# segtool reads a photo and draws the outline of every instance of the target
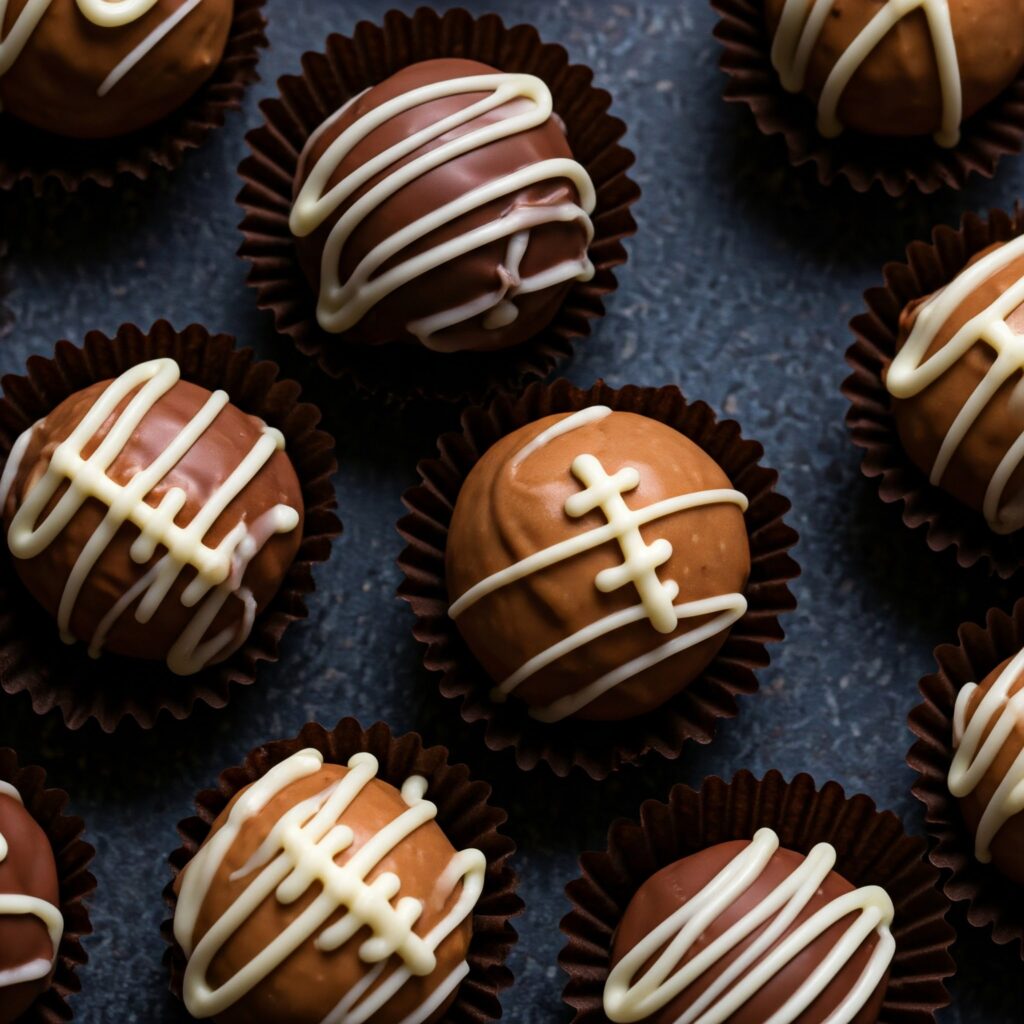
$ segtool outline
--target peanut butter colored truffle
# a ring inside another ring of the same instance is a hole
[[[1024,887],[1024,657],[1023,653],[1003,662],[978,684],[969,684],[961,689],[956,702],[953,739],[956,751],[948,777],[949,789],[958,799],[965,823],[971,834],[976,858],[983,863],[990,863],[1007,878]]]
[[[446,1014],[466,973],[473,911],[482,890],[486,866],[479,850],[456,852],[434,819],[437,809],[425,798],[426,780],[413,776],[398,790],[377,778],[377,759],[366,753],[357,754],[344,766],[324,763],[318,752],[309,748],[289,757],[235,797],[214,824],[209,837],[178,879],[174,934],[188,959],[182,994],[191,1016],[230,1024],[320,1024],[327,1020],[357,1019],[372,1024],[433,1024]]]
[[[16,441],[0,479],[0,500],[7,543],[16,572],[36,600],[54,617],[65,642],[83,641],[94,656],[105,650],[135,658],[163,660],[177,674],[190,674],[228,657],[246,641],[256,617],[276,594],[302,542],[302,491],[279,432],[230,404],[228,396],[181,380],[179,366],[168,358],[137,365],[115,380],[99,382],[69,397]]]
[[[353,99],[312,134],[299,160],[291,222],[299,259],[317,299],[317,321],[325,331],[339,335],[338,343],[379,344],[410,341],[440,352],[501,349],[521,343],[541,331],[552,320],[573,282],[594,276],[587,252],[593,232],[594,189],[586,170],[574,160],[547,85],[534,75],[504,73],[487,65],[463,59],[436,59],[411,65]]]
[[[1024,236],[981,251],[951,283],[927,299],[910,304],[901,315],[897,356],[886,373],[885,384],[894,398],[893,411],[901,442],[910,459],[938,486],[983,515],[992,531],[1004,535],[1024,527],[1024,389],[1020,381],[1024,363]]]
[[[786,90],[803,93],[817,105],[819,131],[832,138],[846,128],[869,135],[910,137],[932,134],[941,145],[952,146],[959,142],[961,123],[1000,95],[1014,81],[1024,65],[1024,0],[918,0],[909,4],[895,0],[765,0],[766,23],[772,38],[772,61]]]
[[[817,1024],[840,1019],[855,1024],[876,1024],[883,1001],[895,945],[890,930],[895,912],[890,897],[878,886],[855,887],[832,869],[837,854],[829,843],[818,844],[807,856],[781,847],[776,833],[761,828],[752,839],[722,843],[670,864],[645,882],[630,902],[613,939],[612,968],[604,992],[605,1013],[613,1024],[642,1021],[652,1024],[669,1024],[702,1016],[731,1024],[763,1024],[779,1015],[794,1024]],[[704,926],[686,939],[687,928],[699,920]],[[826,970],[818,991],[814,974],[818,969]],[[719,955],[707,959],[714,946]]]
[[[123,135],[153,124],[181,107],[212,75],[223,56],[234,12],[233,0],[69,0],[8,0],[0,31],[0,108],[12,116],[54,134],[81,139],[100,139]]]
[[[447,543],[446,566],[450,611],[466,643],[494,681],[493,699],[522,699],[536,718],[549,722],[569,718],[617,721],[653,710],[689,685],[712,660],[747,607],[743,594],[751,566],[743,513],[747,503],[714,460],[679,432],[651,418],[597,406],[572,414],[558,414],[533,422],[496,442],[472,469],[458,496]]]

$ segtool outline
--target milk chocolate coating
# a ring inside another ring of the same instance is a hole
[[[893,400],[893,411],[900,440],[910,460],[929,477],[943,442],[958,414],[990,369],[997,355],[991,345],[979,341],[938,379],[913,397]],[[981,512],[986,491],[1000,462],[1024,430],[1024,392],[1019,388],[1022,378],[1020,373],[1012,375],[989,401],[956,450],[940,482],[941,487],[964,504]],[[970,320],[998,299],[1004,291],[1024,276],[1024,257],[1015,260],[983,282],[941,327],[927,353],[928,357],[942,348]],[[1024,502],[1024,466],[1011,476],[1003,496],[1002,508]],[[910,304],[901,314],[898,349],[902,348],[915,324],[917,312],[926,298]],[[1008,316],[1007,323],[1015,333],[1024,333],[1024,305]],[[1002,246],[996,243],[976,255],[967,266]]]
[[[101,139],[127,134],[159,121],[182,106],[214,72],[223,55],[233,17],[233,0],[202,0],[104,96],[97,95],[102,84],[123,59],[170,18],[188,0],[159,0],[142,18],[120,27],[97,26],[82,13],[75,0],[53,0],[10,70],[0,76],[0,104],[4,111],[43,130],[62,136],[85,139]],[[30,0],[9,0],[0,38],[5,38]]]
[[[375,965],[362,961],[357,950],[368,934],[365,929],[337,950],[324,952],[316,948],[314,935],[238,1002],[215,1018],[222,1024],[320,1024]],[[246,823],[213,879],[198,918],[194,939],[197,943],[250,884],[252,876],[233,881],[230,876],[246,865],[282,814],[299,803],[317,795],[348,773],[348,767],[326,763],[320,771],[286,787],[255,817]],[[429,821],[406,838],[365,877],[368,884],[384,872],[394,872],[402,881],[400,896],[420,900],[424,908],[414,930],[424,937],[451,909],[459,895],[459,888],[446,900],[439,897],[438,879],[456,852],[436,821]],[[208,980],[215,989],[240,971],[302,914],[320,892],[315,885],[295,902],[285,906],[271,894],[232,936],[212,962]],[[466,958],[472,934],[471,916],[436,949],[437,967],[430,975],[412,978],[370,1019],[373,1024],[397,1024],[413,1013]],[[342,866],[383,828],[409,809],[397,789],[375,778],[344,812],[343,823],[354,831],[353,844],[335,859]],[[241,791],[215,821],[210,838],[223,826],[233,806],[246,790]],[[373,992],[391,977],[400,961],[393,955],[382,977],[368,991]],[[457,996],[457,990],[424,1023],[440,1021]],[[316,934],[332,926],[347,912],[343,906]]]
[[[1024,751],[1024,718],[1018,717],[1010,736],[1000,749],[990,769],[984,773],[978,785],[968,794],[958,800],[964,820],[972,836],[976,833],[980,820],[994,793],[1005,778],[1014,762]],[[1009,818],[997,832],[990,848],[993,866],[1007,878],[1024,887],[1024,811]],[[977,708],[1009,663],[1007,659],[982,680],[968,701],[966,721],[968,724]],[[1010,697],[1024,689],[1024,674],[1011,685]],[[992,730],[991,724],[983,733],[982,743]]]
[[[448,538],[446,564],[449,598],[452,602],[479,581],[547,547],[608,523],[600,509],[574,520],[565,511],[566,499],[584,488],[570,470],[575,456],[586,452],[598,458],[609,476],[628,466],[639,470],[640,485],[623,496],[629,508],[637,509],[677,495],[732,486],[722,469],[694,443],[663,423],[632,413],[617,412],[562,435],[517,464],[514,457],[528,443],[567,414],[553,415],[527,425],[498,441],[475,465],[459,493]],[[600,570],[623,564],[621,547],[613,540],[492,592],[455,619],[465,642],[495,682],[501,682],[536,655],[593,622],[640,602],[633,584],[603,594],[594,583]],[[744,592],[751,565],[744,517],[736,505],[717,504],[676,513],[641,527],[646,544],[663,537],[672,544],[672,555],[657,571],[660,581],[676,580],[681,590],[674,603]],[[526,680],[514,693],[529,705],[544,707],[708,620],[712,615],[682,620],[673,634],[658,633],[647,618],[616,630],[564,656]],[[574,717],[593,720],[621,720],[653,710],[690,684],[712,660],[728,636],[726,630],[637,674],[578,711]]]
[[[645,882],[631,901],[613,938],[612,967],[659,925],[690,900],[750,844],[743,840],[719,844],[668,865]],[[765,1024],[817,967],[857,916],[854,912],[835,923],[777,973],[757,994],[728,1018],[726,1024]],[[806,859],[801,854],[782,848],[777,850],[762,873],[746,891],[708,926],[683,960],[685,965],[758,905]],[[850,992],[867,965],[878,938],[873,932],[821,993],[795,1020],[792,1024],[822,1024]],[[734,963],[770,926],[771,920],[751,933],[659,1011],[644,1020],[650,1024],[674,1024],[730,965]],[[822,907],[856,888],[834,870],[778,941],[782,941]],[[888,972],[851,1024],[876,1024],[888,981]]]
[[[174,521],[181,527],[191,521],[261,437],[261,422],[228,403],[198,441],[146,496],[147,503],[156,507],[170,488],[181,488],[188,498]],[[128,522],[122,525],[87,577],[70,620],[73,637],[88,644],[106,613],[137,580],[166,552],[160,545],[149,562],[138,564],[131,558],[130,547],[140,531]],[[156,402],[106,473],[122,486],[158,457],[211,396],[207,389],[180,380]],[[108,510],[100,501],[89,498],[55,540],[34,558],[11,558],[19,577],[38,602],[55,617],[73,565]],[[187,566],[148,622],[142,625],[135,619],[136,602],[118,618],[104,645],[105,651],[142,659],[163,660],[196,611],[183,605],[180,598],[196,572]],[[57,445],[66,439],[111,382],[105,380],[67,398],[35,428],[3,510],[5,535],[33,483],[42,476]],[[278,451],[227,506],[205,536],[206,546],[216,546],[240,521],[251,524],[276,504],[285,504],[303,513],[302,489],[286,452]],[[241,583],[252,591],[259,614],[274,596],[297,553],[302,537],[302,520],[292,532],[273,535],[249,565]],[[244,603],[236,596],[230,596],[203,637],[210,638],[227,628],[242,630]],[[82,451],[85,458],[94,452],[132,396],[126,397]],[[51,508],[66,488],[60,488],[51,503]]]
[[[838,107],[838,117],[845,127],[868,135],[889,136],[931,135],[941,128],[943,103],[934,44],[924,11],[916,10],[899,21],[858,69],[843,94]],[[993,100],[1011,84],[1024,65],[1024,0],[948,0],[963,92],[963,116],[965,120]],[[836,0],[810,58],[804,92],[817,104],[828,75],[853,41],[881,8],[885,0]],[[774,37],[786,0],[765,0],[766,24]],[[816,0],[806,0],[809,9]]]
[[[418,177],[375,208],[353,234],[344,248],[340,265],[340,279],[343,284],[371,250],[410,223],[484,185],[543,160],[573,157],[560,122],[553,116],[542,125],[470,151]],[[406,325],[495,293],[500,289],[509,239],[498,239],[436,268],[392,292],[370,309],[358,324],[338,337],[340,341],[377,345],[397,341],[419,343]],[[429,84],[463,77],[498,73],[494,67],[464,59],[438,59],[412,64],[356,98],[332,125],[308,142],[299,161],[294,191],[296,196],[312,168],[332,142],[359,118],[389,100]],[[432,335],[430,347],[445,351],[503,349],[523,342],[543,329],[557,313],[572,281],[514,298],[519,314],[507,327],[484,328],[483,314]],[[494,220],[516,208],[580,201],[575,186],[565,178],[542,182],[486,204],[458,218],[406,248],[380,271]],[[472,93],[433,100],[391,118],[355,146],[328,181],[328,189],[389,147],[486,97],[487,93]],[[316,232],[296,240],[299,261],[314,293],[319,294],[321,257],[328,232],[357,199],[393,171],[444,143],[530,107],[526,100],[515,100],[419,148],[355,192]],[[582,257],[589,243],[580,223],[568,222],[535,226],[519,271],[526,277]]]
[[[18,800],[0,792],[0,833],[6,840],[9,849],[6,858],[0,861],[0,895],[13,894],[34,897],[59,908],[59,887],[54,854],[45,833]],[[34,915],[5,915],[0,912],[0,974],[40,959],[51,960],[55,954],[45,925]],[[35,981],[0,987],[0,1024],[11,1024],[29,1008],[37,997],[49,989],[53,973]]]

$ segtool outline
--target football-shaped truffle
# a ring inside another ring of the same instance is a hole
[[[572,282],[594,276],[587,252],[593,233],[594,188],[585,169],[574,160],[546,84],[536,76],[504,72],[470,60],[438,59],[412,64],[351,100],[310,137],[300,158],[290,221],[301,265],[317,298],[317,319],[323,330],[343,336],[338,341],[374,344],[416,340],[434,351],[495,350],[519,344],[542,330],[555,316]]]
[[[21,582],[56,620],[64,641],[82,640],[94,656],[105,650],[137,658],[164,659],[175,674],[190,674],[229,656],[245,642],[257,616],[276,593],[296,554],[302,537],[302,490],[279,432],[233,406],[224,391],[212,392],[181,379],[178,364],[167,358],[136,365],[114,381],[102,381],[70,396],[16,440],[0,480],[0,499],[8,547]]]
[[[413,775],[399,790],[377,778],[378,761],[368,753],[355,754],[346,766],[324,763],[321,753],[308,748],[284,760],[236,796],[215,822],[209,837],[176,881],[174,933],[188,960],[182,989],[186,1007],[196,1019],[214,1018],[221,1024],[318,1024],[332,1020],[359,1020],[377,1024],[432,1023],[444,1016],[469,968],[466,959],[472,932],[472,914],[483,888],[486,866],[483,854],[475,850],[456,852],[436,822],[436,807],[426,798],[427,780]]]
[[[535,718],[548,722],[569,718],[619,720],[651,711],[688,686],[708,665],[747,606],[743,594],[751,565],[744,513],[747,503],[710,456],[679,432],[649,417],[593,406],[576,413],[552,415],[525,426],[499,440],[473,467],[459,493],[447,541],[446,568],[450,612],[468,646],[495,682],[494,700],[511,696],[526,702]]]

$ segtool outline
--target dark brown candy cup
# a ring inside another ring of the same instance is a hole
[[[1024,560],[1024,531],[1001,536],[991,532],[983,517],[928,481],[906,455],[897,432],[891,399],[882,378],[896,354],[900,314],[907,305],[947,284],[962,271],[972,256],[995,242],[1006,241],[1024,232],[1024,215],[1018,207],[1012,215],[999,210],[991,210],[987,219],[972,213],[965,214],[958,229],[942,225],[934,229],[931,242],[913,241],[907,248],[906,263],[891,262],[883,268],[885,285],[865,292],[866,312],[854,317],[850,324],[855,340],[845,356],[853,371],[841,388],[851,405],[845,418],[853,443],[864,451],[861,469],[866,477],[878,480],[879,495],[885,503],[900,503],[903,521],[910,529],[924,528],[928,546],[937,553],[953,548],[957,563],[965,569],[979,563],[1004,579],[1016,573]]]
[[[517,400],[499,396],[490,406],[469,408],[462,416],[462,433],[444,434],[438,441],[439,457],[421,461],[418,468],[422,483],[406,492],[403,501],[409,513],[397,526],[408,544],[397,562],[405,578],[398,592],[415,614],[414,636],[425,645],[424,666],[441,674],[440,687],[443,696],[461,701],[461,715],[467,723],[485,723],[485,742],[491,750],[513,749],[518,766],[527,771],[544,761],[557,776],[566,776],[575,767],[597,780],[653,750],[670,759],[679,757],[687,740],[710,743],[720,719],[737,715],[737,694],[753,694],[759,686],[754,672],[770,663],[766,645],[784,638],[778,616],[796,607],[787,583],[800,573],[788,551],[797,543],[797,533],[782,520],[791,503],[775,491],[778,473],[759,464],[764,452],[759,442],[743,439],[735,421],[718,421],[707,404],[687,401],[677,387],[612,389],[601,382],[584,391],[561,379],[551,384],[535,383]],[[597,403],[647,416],[679,430],[713,457],[750,501],[745,515],[753,564],[746,592],[748,608],[709,667],[686,690],[655,711],[637,718],[613,723],[565,722],[544,725],[530,718],[519,700],[497,705],[487,697],[493,683],[469,651],[447,610],[450,603],[445,582],[445,553],[451,516],[463,481],[484,452],[501,437],[548,414],[575,411]]]
[[[729,77],[724,96],[726,101],[746,104],[751,110],[758,128],[766,136],[783,135],[790,163],[795,167],[813,163],[820,183],[827,186],[844,177],[855,191],[866,192],[876,183],[891,196],[900,196],[912,188],[928,195],[942,188],[961,190],[973,175],[992,179],[1002,156],[1020,153],[1024,140],[1024,71],[999,97],[964,123],[960,144],[947,150],[926,137],[906,139],[877,138],[847,131],[835,139],[827,139],[817,132],[815,106],[806,96],[785,92],[770,59],[771,41],[765,23],[764,0],[712,0],[712,7],[720,17],[713,34],[724,47],[719,66]]]
[[[60,1024],[75,1018],[67,1000],[82,988],[76,970],[87,963],[88,958],[82,946],[82,939],[93,931],[86,902],[96,889],[96,881],[88,868],[95,855],[95,849],[83,840],[84,824],[81,818],[64,814],[69,798],[63,790],[45,788],[46,772],[40,767],[20,766],[16,751],[0,747],[0,779],[17,789],[26,809],[46,833],[55,856],[59,882],[60,910],[64,920],[64,929],[58,952],[56,968],[52,985],[19,1020],[17,1024]]]
[[[181,821],[177,830],[183,844],[169,858],[175,880],[208,836],[213,822],[240,790],[263,776],[271,768],[303,748],[316,748],[328,763],[345,764],[354,753],[367,750],[380,761],[379,778],[399,788],[410,775],[421,775],[428,780],[427,798],[438,806],[437,822],[456,849],[478,848],[485,856],[488,866],[484,890],[473,916],[473,934],[468,956],[470,971],[441,1024],[484,1024],[501,1016],[500,992],[512,984],[513,976],[504,963],[518,937],[509,920],[523,911],[523,902],[516,893],[518,878],[509,863],[516,849],[513,841],[497,830],[507,821],[506,813],[490,804],[491,786],[471,777],[467,766],[449,764],[449,753],[444,747],[425,747],[418,733],[394,736],[386,724],[378,722],[365,731],[355,719],[345,718],[332,731],[314,723],[307,724],[294,739],[269,742],[251,751],[240,766],[229,768],[220,775],[216,788],[200,792],[196,799],[196,816]],[[172,916],[160,929],[169,947],[163,959],[170,971],[170,989],[180,999],[186,959],[173,936],[173,914],[177,900],[172,879],[163,892]]]
[[[627,259],[622,240],[637,230],[630,208],[641,192],[627,174],[635,156],[619,144],[627,127],[608,113],[612,97],[592,85],[593,72],[583,65],[572,65],[563,46],[542,42],[533,26],[506,27],[496,14],[475,17],[461,8],[440,14],[422,7],[412,15],[390,10],[379,25],[360,22],[351,38],[333,34],[326,40],[325,52],[304,54],[301,75],[279,78],[280,96],[261,102],[265,123],[246,136],[252,153],[238,168],[244,185],[237,199],[245,212],[241,227],[244,238],[238,254],[250,263],[248,282],[256,290],[258,307],[272,312],[276,328],[332,377],[342,379],[359,392],[376,394],[398,402],[427,398],[454,402],[481,401],[496,391],[518,391],[529,381],[543,378],[569,358],[575,340],[589,335],[592,321],[604,315],[603,298],[616,289],[615,268]],[[322,331],[315,319],[315,298],[296,260],[288,219],[299,155],[311,133],[347,100],[410,64],[438,57],[469,57],[508,71],[534,73],[551,87],[555,110],[565,123],[574,157],[588,170],[596,189],[595,236],[588,252],[597,272],[591,281],[574,283],[553,323],[530,341],[502,352],[438,354],[415,345],[366,346]]]
[[[947,778],[953,755],[953,716],[957,694],[964,684],[980,681],[1005,660],[1024,649],[1024,598],[1016,603],[1010,614],[998,609],[990,610],[983,625],[972,623],[960,625],[957,644],[939,645],[934,653],[938,671],[923,678],[918,685],[924,700],[909,716],[908,723],[917,740],[908,752],[907,763],[918,775],[911,792],[925,805],[925,819],[932,842],[929,858],[944,874],[944,893],[953,901],[966,903],[966,918],[972,926],[991,930],[992,940],[998,944],[1016,944],[1024,960],[1024,889],[1003,877],[994,867],[980,863],[973,855],[973,839],[964,823],[957,800],[949,792]]]
[[[142,728],[151,729],[162,711],[183,720],[199,701],[218,709],[227,703],[232,685],[254,683],[258,662],[278,660],[282,636],[289,624],[308,615],[305,599],[314,589],[312,566],[328,558],[332,540],[341,530],[331,478],[336,469],[333,438],[317,428],[321,415],[315,406],[299,402],[300,388],[294,381],[278,380],[278,367],[270,362],[256,362],[251,349],[236,349],[232,338],[193,324],[179,332],[164,320],[147,330],[124,324],[112,339],[97,331],[89,332],[81,348],[67,341],[58,342],[53,358],[34,356],[28,360],[26,377],[9,375],[0,380],[0,461],[5,461],[15,438],[70,395],[98,381],[113,378],[139,362],[168,355],[179,363],[183,378],[210,389],[223,389],[237,406],[281,430],[302,487],[305,510],[302,545],[277,594],[257,620],[247,642],[227,660],[192,676],[175,676],[160,662],[147,662],[106,654],[92,660],[82,644],[66,645],[59,640],[55,622],[27,592],[14,571],[6,544],[0,545],[0,688],[9,695],[27,693],[38,715],[58,708],[68,728],[77,729],[92,718],[107,733],[131,717]]]
[[[835,870],[855,886],[880,885],[891,895],[896,911],[892,932],[897,944],[879,1024],[926,1024],[950,1001],[944,982],[956,971],[949,949],[956,935],[946,918],[948,902],[938,889],[939,873],[925,861],[925,840],[908,836],[895,814],[879,811],[867,795],[846,796],[840,784],[831,781],[819,788],[807,773],[788,782],[775,770],[760,779],[742,770],[729,783],[717,777],[706,778],[698,791],[679,784],[672,789],[666,803],[650,800],[641,805],[639,822],[619,820],[610,827],[607,850],[585,853],[580,857],[581,876],[565,888],[573,909],[560,923],[567,940],[558,961],[569,977],[562,999],[575,1010],[572,1024],[607,1024],[602,1007],[603,987],[608,976],[614,931],[638,888],[658,870],[684,857],[722,842],[751,838],[760,827],[773,828],[784,847],[805,854],[818,842],[831,842],[838,854]]]
[[[125,136],[107,140],[80,141],[55,136],[0,113],[0,191],[25,183],[37,197],[43,195],[48,183],[67,192],[76,192],[86,181],[105,188],[114,186],[122,175],[145,181],[157,170],[177,170],[189,151],[199,147],[212,132],[223,125],[227,112],[238,109],[247,86],[258,79],[257,66],[260,48],[268,46],[262,0],[234,0],[234,15],[223,58],[211,77],[181,109],[151,126]]]

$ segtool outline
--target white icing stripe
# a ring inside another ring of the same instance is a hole
[[[931,483],[938,485],[965,437],[1002,386],[1024,367],[1024,336],[1015,333],[1005,321],[1024,301],[1024,277],[1018,280],[991,304],[968,321],[938,351],[928,354],[941,329],[955,312],[980,286],[1024,255],[1024,235],[1011,240],[970,266],[919,308],[912,331],[886,373],[886,387],[894,397],[904,399],[918,395],[948,371],[979,342],[989,345],[997,355],[983,378],[959,412],[944,439],[930,475]],[[1004,505],[1006,486],[1024,461],[1024,438],[1018,438],[1003,457],[986,489],[982,511],[992,531],[1003,535],[1024,527],[1024,506]]]
[[[136,365],[112,382],[97,399],[68,438],[54,449],[45,473],[30,487],[8,530],[8,545],[15,558],[29,559],[39,554],[59,537],[85,502],[93,498],[107,507],[106,515],[81,550],[69,574],[59,604],[57,623],[65,642],[74,642],[69,625],[81,592],[92,570],[124,524],[132,524],[140,530],[129,551],[133,560],[143,565],[162,547],[167,553],[118,599],[101,620],[88,647],[93,657],[99,654],[110,630],[137,600],[136,620],[147,623],[187,567],[197,574],[182,593],[182,604],[196,611],[168,654],[167,665],[177,674],[190,674],[236,650],[250,633],[256,603],[241,581],[250,562],[274,535],[292,532],[300,522],[298,510],[277,504],[250,526],[240,521],[214,549],[204,543],[205,536],[230,504],[285,444],[280,432],[264,425],[262,436],[185,527],[174,523],[188,497],[181,488],[169,488],[157,507],[144,500],[204,435],[230,400],[222,390],[214,393],[152,463],[121,486],[106,473],[158,401],[181,379],[178,365],[172,359],[159,359]],[[232,595],[244,602],[243,630],[227,629],[204,643],[204,636],[220,609]],[[0,482],[0,499],[6,501],[37,423],[16,441]],[[86,460],[81,453],[97,432],[128,396],[132,396],[94,452]],[[70,484],[51,510],[46,510],[64,483]]]
[[[588,243],[593,236],[592,214],[597,198],[590,177],[581,165],[570,159],[555,159],[529,164],[501,178],[486,183],[432,211],[385,239],[364,257],[344,285],[339,279],[341,255],[354,230],[384,201],[426,173],[474,150],[545,124],[553,112],[551,93],[543,81],[528,74],[496,74],[465,77],[429,84],[393,98],[358,119],[338,136],[312,168],[292,208],[289,228],[297,238],[311,234],[362,187],[378,175],[386,175],[350,206],[331,229],[323,250],[317,320],[324,329],[338,334],[354,326],[381,299],[431,270],[495,240],[510,238],[506,285],[488,298],[409,324],[408,329],[430,347],[433,334],[484,313],[492,329],[509,324],[518,313],[510,298],[572,279],[589,280],[595,272],[589,259],[562,265],[532,279],[520,279],[518,270],[533,228],[562,221],[577,221],[584,227]],[[379,269],[410,245],[480,207],[538,183],[562,178],[575,185],[580,204],[515,208],[495,220],[449,240],[378,274]],[[328,181],[356,145],[393,118],[433,100],[479,92],[490,93],[485,98],[413,134],[373,157],[327,191]],[[422,147],[519,98],[530,101],[530,108],[463,134],[387,172]]]
[[[879,937],[865,970],[824,1024],[849,1024],[863,1009],[892,960],[896,948],[889,929],[895,912],[889,895],[877,885],[857,889],[828,903],[787,935],[792,924],[814,896],[835,864],[836,850],[826,842],[814,847],[801,864],[759,903],[712,943],[686,958],[710,925],[742,896],[760,876],[779,847],[779,838],[771,829],[760,829],[751,841],[716,877],[630,950],[610,972],[604,991],[604,1013],[616,1024],[642,1021],[661,1010],[762,926],[765,930],[708,988],[675,1024],[723,1024],[762,990],[792,960],[802,954],[832,926],[852,914],[858,915],[823,960],[764,1024],[792,1024],[853,957],[867,938],[874,933]]]
[[[1010,697],[1010,692],[1024,671],[1024,650],[1012,659],[968,718],[968,707],[978,687],[973,682],[964,686],[957,696],[954,715],[954,746],[956,750],[948,775],[948,786],[953,797],[962,798],[970,795],[992,769],[1004,745],[1011,740],[1017,727],[1024,721],[1024,689]],[[981,863],[991,862],[991,845],[1001,829],[1011,817],[1024,811],[1024,750],[1011,763],[986,805],[979,822],[975,838],[975,856]]]
[[[430,975],[437,967],[435,951],[472,913],[483,890],[486,863],[482,853],[472,849],[457,853],[436,883],[444,902],[460,891],[450,911],[423,937],[414,930],[424,908],[418,899],[400,896],[402,879],[386,871],[367,884],[366,879],[393,850],[438,813],[435,805],[425,799],[426,781],[414,776],[400,791],[408,809],[355,850],[342,866],[334,858],[351,848],[356,835],[342,820],[346,811],[377,774],[378,764],[372,754],[358,753],[348,761],[349,773],[324,791],[285,812],[247,864],[231,880],[255,877],[197,944],[194,937],[199,914],[217,872],[247,822],[258,815],[285,788],[320,771],[324,760],[318,751],[306,749],[285,760],[252,785],[236,803],[222,828],[203,846],[184,871],[174,922],[174,935],[188,957],[183,994],[189,1013],[200,1019],[218,1015],[244,997],[311,937],[322,952],[335,951],[365,930],[370,934],[358,947],[362,961],[375,965],[326,1018],[323,1024],[366,1024],[413,977]],[[220,950],[269,897],[290,904],[317,885],[320,893],[304,912],[236,974],[215,990],[207,981],[208,969]],[[469,970],[464,963],[405,1022],[422,1024]],[[378,985],[391,958],[396,958],[392,973]],[[343,908],[345,912],[333,925],[325,926]]]
[[[963,92],[948,0],[884,0],[882,6],[850,44],[833,66],[822,89],[818,111],[818,129],[826,137],[839,136],[843,127],[837,112],[843,94],[856,73],[885,37],[902,19],[919,10],[924,11],[931,36],[939,75],[942,100],[942,124],[934,139],[940,146],[953,147],[959,142],[963,108]],[[807,0],[786,0],[772,47],[771,58],[785,89],[792,92],[800,91],[804,86],[810,57],[835,4],[835,0],[815,0],[810,7]]]

